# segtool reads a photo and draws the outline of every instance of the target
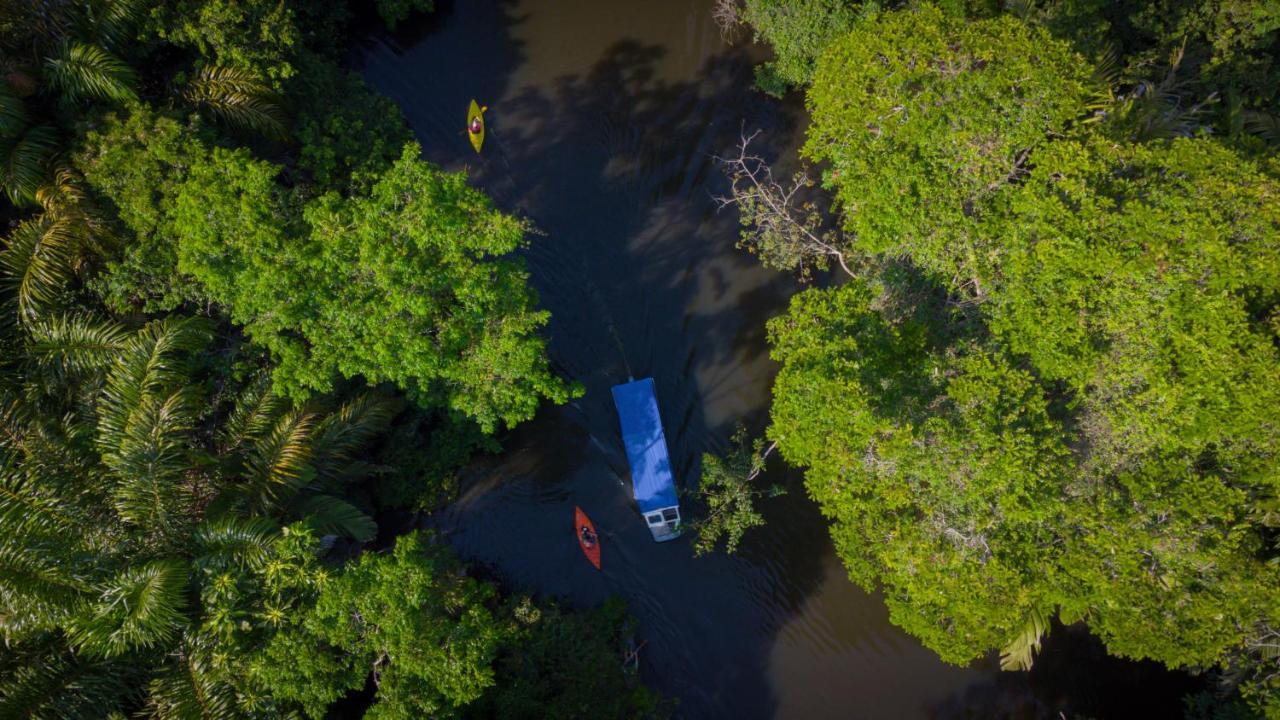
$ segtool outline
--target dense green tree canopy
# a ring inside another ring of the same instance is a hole
[[[424,535],[409,535],[387,556],[369,554],[344,565],[375,534],[374,507],[434,508],[449,497],[452,473],[481,442],[480,431],[529,417],[542,397],[565,398],[566,386],[549,372],[538,331],[545,323],[513,252],[523,243],[524,223],[499,212],[462,177],[423,163],[400,111],[334,62],[347,3],[176,1],[143,6],[126,0],[3,3],[0,20],[0,216],[7,224],[0,250],[0,717],[278,718],[328,714],[329,704],[374,678],[373,715],[393,718],[454,715],[494,686],[498,654],[526,643],[489,585],[476,581]],[[563,689],[573,703],[628,685],[615,663],[590,683]],[[431,0],[384,0],[376,6],[390,26],[432,5]],[[553,614],[534,628],[557,639],[577,618]],[[361,392],[361,383],[399,385],[423,408],[414,411],[393,391]],[[596,655],[617,652],[617,636],[595,639]]]
[[[806,486],[830,519],[838,550],[856,582],[884,588],[892,619],[951,661],[964,662],[999,647],[1010,667],[1027,667],[1051,618],[1086,622],[1113,653],[1185,667],[1228,666],[1268,712],[1278,712],[1272,643],[1280,616],[1276,501],[1280,490],[1280,188],[1273,171],[1249,158],[1253,146],[1194,135],[1196,114],[1177,103],[1203,103],[1213,70],[1200,45],[1179,72],[1193,72],[1194,89],[1171,80],[1100,95],[1089,64],[1046,31],[1088,21],[1087,4],[1056,3],[1025,23],[1011,17],[966,20],[927,6],[866,16],[822,51],[807,99],[814,118],[804,152],[825,164],[851,248],[866,254],[856,280],[837,289],[805,291],[769,327],[774,356],[784,365],[775,386],[770,435],[787,461],[806,468]],[[1161,20],[1194,24],[1193,40],[1231,52],[1270,36],[1264,12],[1243,36],[1223,28],[1224,15],[1197,11]],[[1134,45],[1133,63],[1175,31],[1166,29]],[[1126,33],[1154,19],[1146,10],[1134,13]]]
[[[446,173],[418,159],[419,149],[413,144],[364,191],[348,198],[334,191],[311,199],[279,182],[280,167],[254,158],[248,151],[207,146],[196,133],[163,116],[142,109],[123,119],[110,119],[102,130],[92,135],[79,163],[90,183],[119,206],[121,220],[140,236],[117,267],[126,277],[107,279],[107,288],[159,288],[151,293],[162,308],[196,293],[223,306],[276,359],[275,379],[282,390],[296,397],[330,389],[335,377],[362,377],[369,383],[392,381],[425,407],[448,407],[475,419],[487,430],[530,417],[543,397],[564,401],[569,391],[548,369],[538,329],[546,323],[547,313],[533,310],[534,297],[520,263],[507,257],[523,243],[524,224],[498,211],[459,174]]]
[[[238,68],[260,74],[263,78],[277,83],[294,75],[296,71],[292,61],[301,44],[302,34],[296,19],[297,14],[292,4],[275,0],[173,0],[156,4],[148,10],[144,25],[146,31],[167,43],[192,50],[215,65]]]
[[[479,701],[469,708],[466,717],[517,720],[589,716],[612,720],[667,717],[657,695],[634,681],[618,654],[629,633],[635,632],[634,624],[628,617],[625,604],[615,596],[589,612],[567,612],[555,606],[539,607],[524,599],[513,607],[514,641],[502,650],[496,664],[496,682]]]
[[[463,575],[448,555],[418,532],[399,537],[391,554],[366,553],[340,575],[319,580],[315,605],[289,615],[252,663],[248,674],[277,698],[300,702],[310,717],[324,718],[328,705],[348,692],[362,688],[371,669],[379,694],[366,717],[377,718],[449,717],[477,698],[494,682],[492,663],[509,630],[484,604],[493,597],[493,589]]]
[[[1086,618],[1113,651],[1133,657],[1155,657],[1171,664],[1211,664],[1244,643],[1248,627],[1275,620],[1270,596],[1280,578],[1264,558],[1268,530],[1250,502],[1275,493],[1274,451],[1254,452],[1227,467],[1205,466],[1210,460],[1175,447],[1129,459],[1129,467],[1099,473],[1079,447],[1080,438],[1050,405],[1054,394],[998,347],[983,348],[967,341],[932,348],[926,330],[915,320],[891,324],[873,309],[872,294],[857,283],[839,289],[801,293],[787,314],[770,324],[774,355],[784,365],[775,388],[772,435],[788,461],[807,468],[807,487],[834,523],[832,534],[853,578],[865,586],[883,585],[893,619],[947,658],[960,663],[1009,644],[1029,617],[1061,609],[1064,619]],[[1274,434],[1236,436],[1234,442],[1275,441]],[[1253,418],[1274,423],[1274,404]]]
[[[994,331],[1027,358],[1045,380],[1064,382],[1082,401],[1090,462],[1103,472],[1127,466],[1150,452],[1200,453],[1210,448],[1239,473],[1265,458],[1257,454],[1276,439],[1268,427],[1280,398],[1280,363],[1272,321],[1280,278],[1280,184],[1214,141],[1184,139],[1157,145],[1118,145],[1102,140],[1056,143],[1037,154],[1033,173],[1012,193],[988,232],[1000,239],[987,271],[992,298],[983,308]]]
[[[833,523],[832,535],[853,579],[866,587],[884,586],[892,618],[952,662],[964,662],[1004,644],[1020,630],[1027,614],[1051,596],[1052,528],[1061,509],[1067,450],[1034,378],[980,347],[931,348],[926,330],[917,320],[891,325],[871,308],[871,292],[856,281],[837,290],[801,292],[787,313],[769,325],[774,357],[784,366],[775,384],[771,433],[788,463],[807,468],[806,487]]]
[[[807,99],[813,118],[804,152],[808,157],[829,163],[827,178],[843,213],[844,224],[860,247],[874,253],[907,254],[930,271],[952,275],[961,267],[963,280],[973,280],[972,265],[987,251],[976,228],[985,198],[1023,173],[1030,153],[1081,115],[1088,89],[1089,67],[1065,44],[1008,16],[966,22],[926,5],[918,10],[885,13],[868,19],[827,49],[819,64]]]
[[[757,83],[765,90],[778,95],[789,86],[805,85],[811,80],[818,57],[831,42],[844,36],[852,28],[860,13],[859,3],[848,0],[746,0],[742,12],[742,21],[747,23],[761,40],[769,42],[776,58],[757,70]]]

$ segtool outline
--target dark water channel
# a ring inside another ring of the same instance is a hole
[[[731,149],[742,126],[764,129],[765,150],[774,157],[792,157],[804,131],[800,102],[777,103],[751,90],[751,72],[760,48],[723,43],[709,16],[710,0],[464,0],[439,2],[440,10],[389,36],[372,36],[359,45],[355,60],[374,87],[400,103],[431,161],[467,173],[504,208],[530,218],[539,230],[525,255],[543,306],[551,311],[550,354],[559,371],[585,385],[586,395],[564,407],[548,408],[505,440],[505,454],[480,460],[465,473],[462,496],[438,523],[465,559],[487,566],[510,585],[584,607],[621,594],[638,619],[645,681],[678,700],[677,715],[693,718],[821,718],[1118,717],[1176,717],[1185,680],[1149,666],[1108,660],[1086,635],[1058,630],[1033,674],[1000,673],[992,659],[966,669],[949,666],[890,624],[882,600],[851,585],[834,554],[824,523],[794,474],[777,465],[769,473],[793,492],[765,503],[768,526],[749,535],[738,556],[693,557],[687,540],[655,545],[633,507],[610,386],[631,376],[654,376],[676,474],[682,484],[696,483],[701,453],[724,450],[737,421],[761,429],[776,367],[768,358],[763,323],[782,311],[798,285],[735,249],[736,215],[716,212],[711,196],[724,188],[710,155]],[[570,524],[575,503],[587,510],[603,537],[603,573],[593,570],[579,553]],[[475,155],[462,131],[470,98],[490,106],[485,153]]]

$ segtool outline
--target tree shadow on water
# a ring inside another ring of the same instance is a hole
[[[724,449],[738,416],[761,411],[773,373],[761,331],[766,318],[782,310],[794,287],[735,250],[736,217],[717,214],[711,196],[722,182],[710,156],[730,146],[751,98],[749,64],[735,52],[711,58],[692,81],[663,80],[658,70],[666,49],[625,39],[615,44],[584,74],[557,78],[549,87],[524,87],[503,103],[501,126],[506,164],[489,166],[476,177],[503,202],[529,216],[546,235],[535,238],[527,254],[533,282],[551,315],[549,354],[587,390],[572,410],[594,440],[611,474],[625,479],[626,465],[609,388],[630,376],[655,378],[675,474],[684,487],[695,486],[702,452]],[[693,558],[686,541],[664,546],[651,543],[639,517],[631,511],[605,514],[605,525],[627,524],[625,547],[632,573],[613,587],[631,602],[648,645],[645,672],[658,688],[681,697],[681,715],[768,717],[775,705],[767,675],[772,637],[824,577],[820,554],[792,545],[785,563],[761,556]],[[825,533],[805,539],[826,544]],[[749,386],[753,399],[743,400],[743,386]]]
[[[975,684],[928,709],[928,717],[938,720],[1032,720],[1042,718],[1177,718],[1183,715],[1182,698],[1206,688],[1205,678],[1170,670],[1153,661],[1130,661],[1108,655],[1102,642],[1090,634],[1084,625],[1062,626],[1056,622],[1030,672],[994,672],[987,681]]]
[[[492,568],[515,587],[589,606],[611,593],[625,597],[640,622],[644,676],[657,688],[680,699],[678,714],[690,717],[770,717],[777,705],[768,677],[773,639],[825,579],[831,545],[820,517],[799,491],[767,511],[778,520],[752,537],[739,556],[693,557],[687,540],[655,545],[634,510],[610,387],[631,377],[654,377],[676,477],[684,487],[695,487],[702,452],[723,451],[738,419],[762,428],[775,367],[767,357],[763,323],[784,309],[797,284],[736,249],[737,216],[718,212],[711,198],[727,187],[711,158],[736,144],[744,117],[765,128],[760,149],[776,156],[795,144],[802,114],[795,105],[780,106],[752,90],[750,57],[733,48],[683,68],[664,45],[630,38],[618,27],[619,39],[579,72],[518,86],[531,59],[513,32],[525,21],[510,2],[468,2],[364,47],[363,70],[374,86],[400,103],[432,162],[462,169],[503,208],[527,216],[537,229],[524,255],[542,306],[551,312],[548,353],[558,370],[585,385],[585,395],[562,408],[547,408],[508,438],[507,451],[468,470],[462,500],[443,522],[461,555]],[[587,508],[603,537],[604,573],[586,567],[568,528],[573,505]],[[490,103],[485,150],[478,156],[464,143],[461,114],[471,96]]]

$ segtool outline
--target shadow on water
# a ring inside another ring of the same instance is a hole
[[[688,489],[697,482],[702,453],[724,451],[738,421],[757,432],[764,426],[775,365],[768,359],[763,324],[783,310],[798,285],[736,250],[737,216],[716,212],[712,196],[726,189],[711,157],[734,147],[745,119],[763,130],[759,150],[768,157],[792,158],[802,133],[802,108],[770,101],[750,88],[757,48],[724,46],[709,18],[709,0],[657,0],[641,3],[576,0],[470,0],[447,3],[392,36],[372,35],[356,51],[361,70],[373,86],[399,103],[432,162],[468,173],[503,208],[529,218],[537,228],[524,255],[542,306],[550,310],[549,353],[558,372],[583,384],[585,395],[563,407],[544,407],[536,419],[509,433],[500,456],[477,459],[464,473],[460,498],[433,522],[467,560],[485,566],[511,586],[587,607],[614,593],[626,598],[640,623],[645,681],[679,701],[679,715],[690,717],[957,717],[1031,692],[1025,675],[1000,675],[992,667],[950,668],[889,623],[883,601],[850,585],[833,552],[825,523],[801,486],[799,474],[772,462],[767,481],[790,487],[790,494],[766,502],[767,527],[748,535],[738,555],[694,558],[687,540],[655,545],[635,510],[609,387],[630,377],[654,377],[677,480]],[[603,572],[598,573],[583,560],[571,529],[574,504],[588,511],[602,537]],[[484,153],[473,153],[463,131],[467,103],[473,98],[489,106]],[[1060,703],[1032,701],[1030,718]]]

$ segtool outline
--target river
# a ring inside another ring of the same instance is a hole
[[[726,189],[711,157],[732,148],[742,130],[762,130],[760,147],[770,158],[792,159],[803,134],[804,113],[798,97],[781,104],[751,89],[752,65],[766,55],[744,37],[726,44],[710,17],[710,0],[437,0],[438,10],[389,34],[371,34],[358,44],[352,61],[374,87],[400,104],[431,161],[469,174],[502,208],[529,218],[537,227],[524,254],[542,306],[550,310],[549,352],[557,371],[584,384],[585,395],[563,407],[549,407],[504,439],[504,454],[480,459],[464,472],[461,498],[434,522],[467,561],[485,566],[510,586],[587,607],[614,593],[625,598],[639,623],[644,680],[676,701],[676,715],[691,718],[899,718],[1176,717],[1188,680],[1152,665],[1107,659],[1096,642],[1077,629],[1056,629],[1032,673],[1001,673],[993,657],[965,669],[946,664],[890,623],[882,598],[851,585],[836,558],[823,520],[794,472],[774,462],[766,480],[789,487],[788,495],[762,501],[768,525],[749,534],[737,555],[694,558],[688,540],[655,545],[631,501],[624,456],[609,387],[629,377],[654,377],[678,482],[696,484],[702,453],[724,451],[737,422],[758,433],[767,420],[770,385],[778,368],[768,357],[763,324],[781,311],[800,285],[736,249],[737,215],[718,211],[712,197]],[[589,512],[602,536],[603,573],[582,558],[571,529],[574,504]],[[475,155],[464,132],[466,106],[472,97],[489,106],[485,152]]]

